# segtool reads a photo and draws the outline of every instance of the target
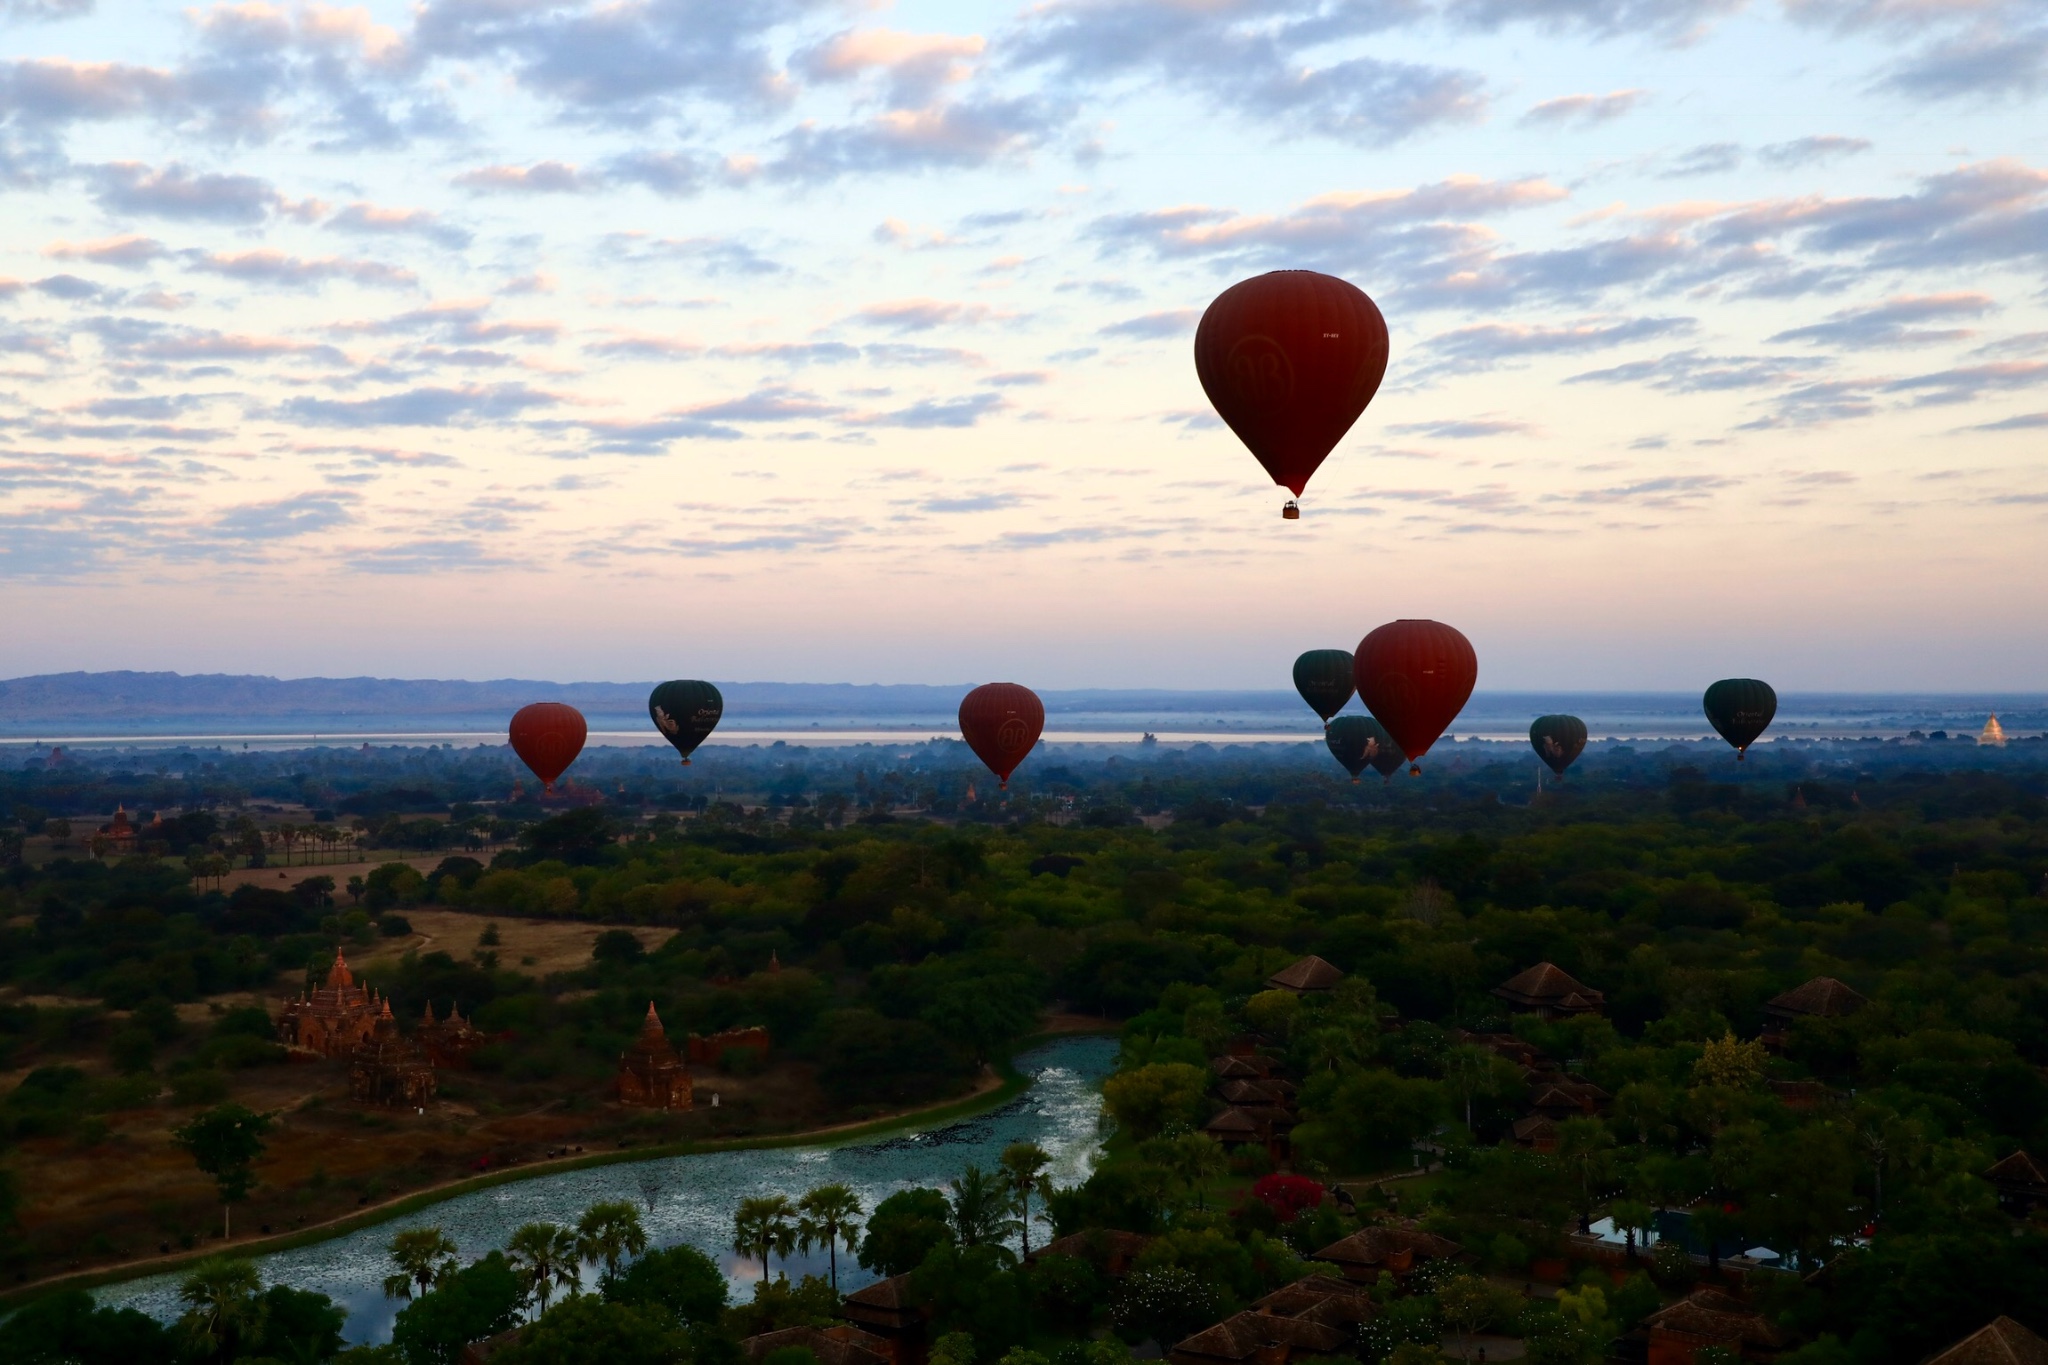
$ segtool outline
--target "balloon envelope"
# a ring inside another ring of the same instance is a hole
[[[1380,626],[1362,640],[1354,656],[1355,681],[1360,698],[1411,762],[1411,771],[1419,774],[1419,761],[1461,711],[1476,683],[1476,656],[1468,640],[1455,628],[1432,620],[1406,619]]]
[[[657,685],[649,696],[649,714],[657,729],[679,751],[684,765],[689,765],[691,754],[716,727],[722,716],[722,695],[712,683],[696,680],[673,680]]]
[[[1299,497],[1312,474],[1359,417],[1380,386],[1388,361],[1388,330],[1379,309],[1365,293],[1341,279],[1311,271],[1289,270],[1265,274],[1230,286],[1209,305],[1197,329],[1194,348],[1198,378],[1216,411],[1276,481]]]
[[[1532,722],[1529,733],[1532,746],[1545,764],[1560,778],[1582,752],[1588,739],[1586,726],[1579,718],[1567,715],[1545,715]]]
[[[1326,724],[1340,711],[1353,695],[1354,689],[1352,653],[1339,649],[1310,650],[1299,656],[1293,665],[1293,680],[1298,693]]]
[[[512,718],[509,731],[510,742],[516,753],[551,792],[554,781],[575,761],[588,736],[585,718],[573,707],[559,702],[539,702],[522,707]]]
[[[1708,686],[1703,698],[1703,708],[1707,717],[1718,733],[1737,750],[1739,761],[1748,747],[1760,736],[1774,718],[1777,705],[1776,693],[1767,683],[1753,679],[1723,679]]]
[[[959,711],[959,729],[972,750],[997,777],[1005,790],[1010,775],[1036,745],[1044,726],[1044,708],[1039,698],[1030,689],[1013,683],[991,683],[975,688],[963,699]]]
[[[1385,776],[1402,762],[1402,757],[1392,740],[1378,722],[1366,716],[1348,715],[1333,719],[1326,728],[1326,743],[1334,757],[1351,775],[1354,781],[1366,767],[1373,766]]]

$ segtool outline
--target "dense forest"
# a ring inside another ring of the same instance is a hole
[[[402,1017],[453,1000],[486,1032],[471,1098],[571,1089],[596,1097],[652,1000],[673,1031],[767,1025],[790,1088],[723,1132],[878,1112],[958,1094],[1055,1009],[1122,1030],[1105,1159],[1084,1186],[1022,1191],[992,1223],[972,1180],[869,1223],[921,1227],[874,1267],[910,1275],[939,1350],[1094,1361],[1197,1332],[1317,1268],[1307,1257],[1363,1227],[1426,1232],[1456,1251],[1379,1282],[1349,1355],[1409,1365],[1454,1331],[1505,1334],[1546,1365],[1624,1354],[1649,1319],[1704,1278],[1732,1289],[1765,1326],[1755,1350],[1818,1365],[1914,1361],[2003,1313],[2048,1331],[2048,1233],[1983,1173],[2016,1151],[2048,1152],[2048,743],[1765,745],[1739,768],[1725,750],[1596,745],[1568,782],[1538,790],[1528,752],[1468,742],[1440,750],[1424,779],[1350,785],[1306,754],[1223,748],[1036,757],[1005,797],[948,743],[906,750],[712,751],[687,774],[630,751],[590,755],[567,809],[514,793],[502,749],[119,756],[0,771],[8,866],[0,891],[0,1066],[16,1079],[1,1102],[9,1254],[24,1279],[54,1268],[33,1173],[50,1160],[118,1160],[139,1135],[207,1112],[282,1067],[267,1017],[235,998],[279,994],[442,913],[497,927],[537,921],[607,925],[584,962],[543,972],[486,945],[390,955],[366,971]],[[729,1356],[755,1330],[829,1321],[833,1295],[771,1279],[757,1302],[687,1309],[627,1291],[616,1266],[601,1292],[558,1302],[649,1359]],[[1218,1145],[1217,1059],[1237,1055],[1288,1085],[1288,1140]],[[150,1330],[54,1297],[10,1326],[26,1359],[112,1359],[99,1343]],[[365,849],[435,850],[340,886],[280,848],[274,828],[299,810]],[[1599,1007],[1561,1016],[1520,1010],[1494,988],[1545,961],[1599,995]],[[1113,1229],[1150,1238],[1131,1267],[1079,1255],[1017,1260],[1018,1217],[1034,1238]],[[340,1339],[289,1343],[169,1332],[161,1358],[323,1358]],[[94,858],[55,826],[104,821],[117,800],[156,822],[134,852]],[[1843,983],[1857,1007],[1772,1025],[1770,1001],[1818,977]],[[1531,1141],[1532,1060],[1585,1102]],[[1311,953],[1344,973],[1334,990],[1274,989],[1267,978]],[[205,860],[287,863],[276,881],[225,888]],[[492,1274],[487,1258],[425,1286],[416,1307]],[[1588,1251],[1595,1224],[1625,1237],[1617,1266]],[[1565,1278],[1530,1298],[1503,1290],[1557,1264]],[[451,1357],[402,1341],[378,1352],[421,1365]],[[482,1321],[499,1329],[536,1310],[524,1298]],[[1769,1266],[1722,1264],[1761,1246]]]

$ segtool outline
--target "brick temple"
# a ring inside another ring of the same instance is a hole
[[[350,1095],[356,1102],[391,1107],[424,1107],[436,1096],[437,1080],[433,1063],[418,1043],[401,1034],[386,1000],[374,1022],[372,1036],[350,1051]]]
[[[388,1015],[388,1009],[371,986],[358,984],[339,950],[322,986],[286,1000],[277,1023],[278,1036],[288,1045],[328,1056],[343,1056],[374,1038],[381,1017]]]
[[[626,1105],[671,1110],[690,1110],[693,1106],[693,1080],[684,1062],[668,1039],[654,1004],[650,1002],[641,1032],[631,1047],[621,1054],[616,1086],[618,1102]]]

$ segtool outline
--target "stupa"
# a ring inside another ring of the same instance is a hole
[[[2006,736],[1996,714],[1992,713],[1979,735],[1978,743],[1985,746],[2002,747],[2006,744]]]

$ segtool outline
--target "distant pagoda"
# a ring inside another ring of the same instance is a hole
[[[1978,743],[1985,746],[2004,747],[2006,743],[2006,735],[1995,713],[1992,713],[1979,735]]]
[[[617,1099],[621,1104],[670,1110],[690,1110],[693,1106],[693,1081],[688,1069],[668,1040],[654,1005],[650,1002],[641,1033],[632,1046],[621,1055],[616,1084]]]

